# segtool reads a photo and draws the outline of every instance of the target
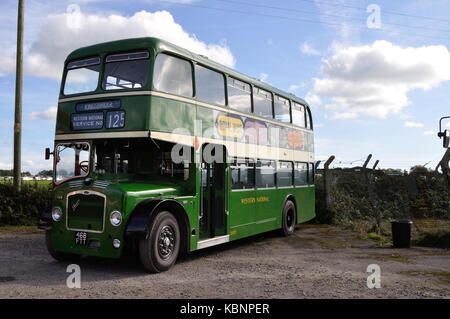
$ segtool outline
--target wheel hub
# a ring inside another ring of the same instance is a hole
[[[172,227],[168,225],[165,225],[161,230],[159,235],[158,244],[158,252],[161,258],[164,259],[168,259],[173,253],[175,245],[175,238],[174,231]]]

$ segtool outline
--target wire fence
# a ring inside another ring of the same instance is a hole
[[[364,222],[371,226],[370,231],[387,235],[390,231],[389,222],[396,220],[413,220],[415,231],[419,233],[443,229],[450,235],[450,190],[446,177],[443,173],[420,166],[413,167],[409,172],[391,169],[385,170],[367,168],[363,166],[357,166],[348,168],[320,169],[316,170],[316,210],[317,220],[322,223],[351,224],[358,222]]]

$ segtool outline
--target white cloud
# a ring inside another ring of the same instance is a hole
[[[414,122],[408,121],[407,120],[404,124],[404,127],[411,128],[416,128],[423,127],[425,126],[421,123]]]
[[[307,86],[306,83],[302,82],[298,84],[294,84],[289,86],[289,90],[294,91],[298,90],[303,89]]]
[[[434,131],[428,130],[424,132],[424,135],[433,135],[434,133]]]
[[[6,48],[0,45],[0,62],[1,60],[0,67],[0,76],[2,76],[9,73],[14,73],[16,64],[15,66],[16,61],[14,56],[16,51],[12,48]]]
[[[324,127],[324,124],[322,123],[316,123],[315,125],[314,123],[314,128],[317,128]]]
[[[308,104],[312,107],[318,107],[320,106],[322,102],[320,97],[317,95],[311,92],[308,92],[306,95],[305,99]]]
[[[308,55],[316,55],[316,56],[320,55],[320,52],[318,50],[314,49],[312,45],[306,42],[304,42],[300,47],[300,51],[305,54]]]
[[[28,118],[31,120],[41,119],[42,120],[48,120],[55,121],[56,119],[57,111],[57,107],[52,107],[40,112],[33,112],[28,115]]]
[[[43,22],[35,40],[25,55],[24,69],[26,74],[51,78],[59,80],[61,76],[63,63],[66,57],[72,50],[97,43],[136,37],[159,37],[196,53],[207,56],[211,59],[230,67],[234,66],[235,60],[224,39],[218,44],[208,44],[197,39],[195,35],[190,34],[183,30],[182,26],[175,22],[173,17],[168,11],[160,11],[154,12],[140,11],[131,16],[125,16],[114,14],[106,16],[90,14],[86,14],[76,9],[65,13],[49,15]],[[7,67],[0,68],[0,73],[11,72],[11,55],[1,52],[0,57],[2,61],[8,59]]]
[[[450,80],[450,53],[444,45],[436,45],[417,47],[403,47],[397,46],[387,41],[376,41],[370,45],[344,47],[335,45],[333,49],[334,53],[329,59],[325,59],[322,67],[323,79],[314,78],[314,86],[310,96],[328,97],[332,100],[325,108],[336,113],[347,113],[364,114],[375,117],[384,118],[390,114],[400,113],[404,107],[410,103],[407,96],[408,92],[417,89],[428,90],[439,85],[444,81]]]
[[[7,170],[8,170],[12,169],[12,165],[10,164],[8,164],[0,162],[0,169]]]
[[[447,121],[446,127],[450,128],[450,120],[448,123]]]

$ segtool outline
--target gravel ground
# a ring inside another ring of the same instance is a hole
[[[274,232],[203,250],[181,258],[170,271],[158,274],[149,274],[145,272],[136,258],[131,257],[114,260],[88,257],[79,262],[82,272],[80,289],[68,289],[65,281],[70,274],[65,271],[68,264],[54,261],[46,252],[43,232],[0,232],[0,298],[220,298],[450,298],[450,254],[448,250],[416,247],[409,249],[376,248],[373,242],[359,240],[354,233],[332,226],[300,225],[292,237],[280,237]],[[378,264],[381,268],[381,289],[368,289],[366,284],[367,276],[366,269],[369,264]]]

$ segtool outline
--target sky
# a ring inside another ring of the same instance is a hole
[[[369,153],[373,155],[370,166],[378,159],[380,168],[398,168],[407,170],[414,165],[425,165],[433,169],[444,154],[441,141],[437,136],[439,118],[450,115],[450,2],[446,0],[371,1],[343,0],[172,0],[168,1],[146,0],[121,1],[111,0],[25,0],[22,160],[22,170],[34,173],[44,169],[51,169],[51,161],[44,161],[44,149],[53,145],[56,112],[63,62],[72,50],[92,44],[131,37],[154,36],[165,39],[305,99],[311,106],[315,130],[315,160],[323,160],[334,154],[337,158],[331,167],[348,167],[361,165]],[[0,169],[11,169],[13,160],[13,141],[17,0],[1,0],[0,8]],[[443,125],[450,129],[450,120]]]

